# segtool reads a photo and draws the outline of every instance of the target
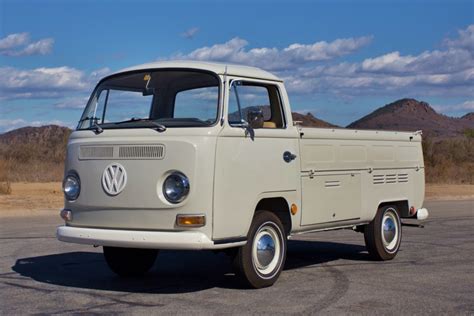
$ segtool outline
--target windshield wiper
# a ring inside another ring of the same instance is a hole
[[[158,131],[158,132],[162,132],[166,131],[166,126],[158,123],[150,119],[138,118],[131,118],[131,119],[113,123],[116,124],[122,124],[134,122],[145,122],[150,123],[154,125],[154,128],[152,128]]]

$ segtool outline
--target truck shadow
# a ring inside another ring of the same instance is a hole
[[[102,253],[94,252],[73,252],[18,259],[12,269],[22,276],[30,278],[38,282],[62,286],[85,289],[140,293],[181,293],[194,292],[216,287],[223,288],[242,289],[246,287],[233,272],[230,257],[222,253],[218,254],[208,251],[161,251],[153,268],[146,276],[137,278],[120,278],[111,272],[104,261]],[[316,265],[341,259],[360,261],[366,261],[370,260],[364,246],[329,242],[303,241],[288,241],[288,255],[284,270],[289,270]]]

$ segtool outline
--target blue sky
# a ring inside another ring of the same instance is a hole
[[[101,76],[128,66],[161,59],[196,59],[247,64],[261,67],[277,74],[286,81],[293,110],[311,113],[335,124],[346,125],[381,106],[404,97],[411,97],[428,102],[445,115],[460,116],[474,110],[474,1],[246,1],[228,2],[178,1],[170,2],[148,1],[0,1],[0,132],[27,125],[58,124],[74,127],[93,87]]]

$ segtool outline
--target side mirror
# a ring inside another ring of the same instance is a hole
[[[247,117],[247,121],[250,126],[254,129],[262,128],[264,124],[264,117],[263,112],[261,109],[257,108],[252,108],[248,110]]]

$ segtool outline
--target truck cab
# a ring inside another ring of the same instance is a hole
[[[285,263],[287,240],[294,234],[327,229],[352,228],[365,234],[367,248],[374,257],[381,260],[391,260],[398,251],[401,240],[401,217],[427,218],[427,211],[422,208],[424,189],[424,171],[420,133],[383,132],[309,128],[301,127],[293,122],[289,100],[282,80],[267,72],[253,67],[186,61],[166,61],[132,67],[106,77],[98,83],[92,94],[76,129],[69,138],[64,180],[65,206],[60,213],[66,224],[57,228],[58,240],[104,247],[105,259],[113,271],[120,275],[142,274],[150,269],[160,249],[224,250],[232,256],[239,274],[252,288],[271,286],[278,278]]]

